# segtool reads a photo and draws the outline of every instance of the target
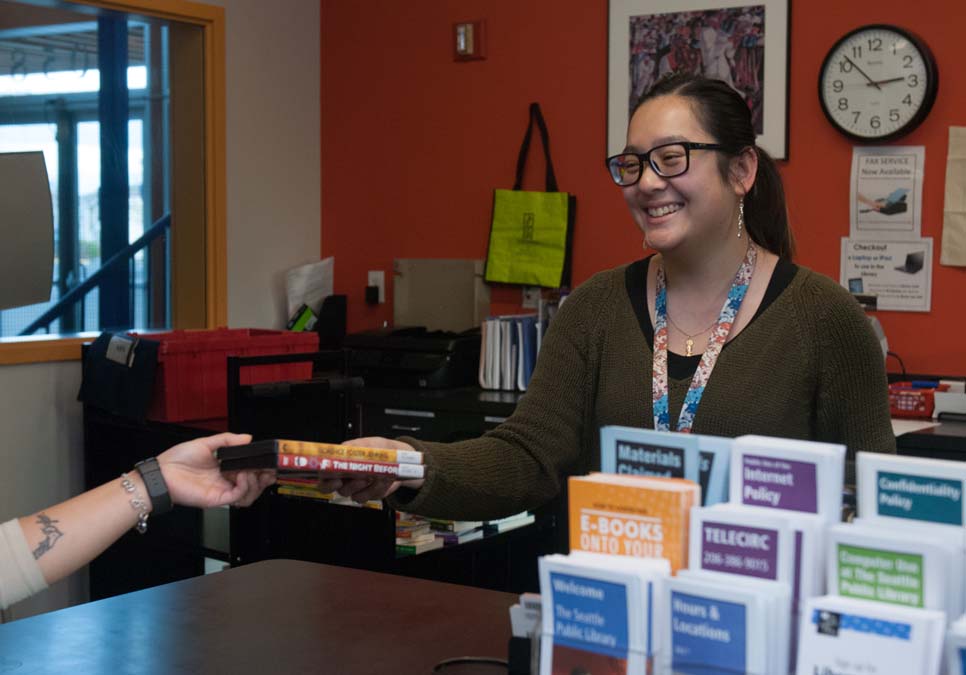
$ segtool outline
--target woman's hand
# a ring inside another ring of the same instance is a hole
[[[403,481],[399,481],[383,476],[361,477],[348,479],[332,478],[327,478],[321,473],[319,483],[319,490],[326,493],[335,492],[358,503],[363,503],[370,500],[380,500],[392,494],[401,486],[419,489],[423,484],[423,479],[414,479]],[[381,437],[368,437],[345,441],[343,445],[384,449],[409,450],[415,450],[412,446],[406,443]]]
[[[206,508],[229,504],[235,506],[247,506],[254,502],[264,489],[275,482],[275,471],[266,469],[237,471],[222,473],[214,453],[221,447],[251,443],[251,435],[224,433],[213,436],[191,440],[173,447],[159,455],[157,459],[173,502],[182,505]]]

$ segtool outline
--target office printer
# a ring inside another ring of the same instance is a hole
[[[375,386],[409,388],[447,388],[471,385],[477,382],[481,342],[480,329],[476,328],[460,333],[444,331],[430,331],[423,327],[383,329],[350,334],[345,337],[344,346],[349,352],[348,361],[351,374],[363,378],[367,387]]]

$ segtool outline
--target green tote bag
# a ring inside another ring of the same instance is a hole
[[[575,196],[558,190],[550,153],[548,132],[539,104],[531,102],[529,123],[519,152],[514,186],[511,190],[499,189],[494,190],[493,211],[485,271],[485,281],[547,287],[570,286],[570,253],[576,204]],[[526,191],[521,189],[534,123],[538,128],[543,146],[546,169],[545,191]]]

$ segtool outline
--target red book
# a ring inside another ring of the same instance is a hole
[[[314,456],[279,453],[277,457],[277,468],[282,471],[311,472],[325,473],[335,477],[356,477],[360,475],[377,476],[387,476],[403,480],[423,478],[425,469],[423,465],[354,460],[320,456]]]

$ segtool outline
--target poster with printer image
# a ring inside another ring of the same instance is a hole
[[[914,240],[921,236],[921,205],[923,170],[925,148],[921,146],[855,147],[853,151],[850,191],[851,238],[866,239]]]

